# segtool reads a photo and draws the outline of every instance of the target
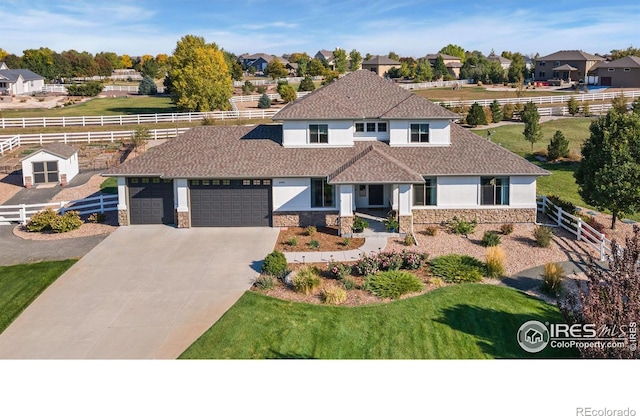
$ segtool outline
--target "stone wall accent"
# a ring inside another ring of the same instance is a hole
[[[176,218],[177,228],[190,228],[190,213],[188,212],[176,212]]]
[[[67,184],[67,175],[65,174],[60,174],[60,185],[62,186],[66,186]]]
[[[400,215],[398,218],[399,225],[399,229],[398,232],[403,233],[410,233],[413,231],[412,222],[412,216],[410,215]]]
[[[344,216],[339,218],[339,235],[342,236],[348,237],[352,235],[353,233],[353,229],[354,217],[352,216]]]
[[[127,210],[118,210],[118,224],[121,226],[127,226],[129,225],[128,212]]]
[[[338,226],[339,211],[288,211],[286,212],[273,212],[272,216],[274,227],[305,227],[310,225],[319,226]]]
[[[27,176],[23,179],[25,179],[25,188],[31,188],[32,186],[32,180],[31,176]]]
[[[445,209],[423,210],[413,210],[413,220],[414,224],[440,224],[449,222],[455,216],[470,221],[475,219],[479,223],[533,223],[536,219],[536,208],[516,208],[496,209],[488,208],[484,209],[480,208],[478,209]]]

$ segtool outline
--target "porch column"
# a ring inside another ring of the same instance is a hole
[[[117,177],[117,188],[118,202],[117,206],[118,216],[118,224],[121,226],[125,226],[129,225],[129,220],[127,202],[126,181],[126,177]]]
[[[190,219],[188,203],[188,183],[187,179],[174,179],[174,191],[176,211],[176,222],[178,228],[190,228]]]
[[[353,220],[354,220],[353,213],[353,208],[355,203],[354,194],[354,185],[337,185],[337,193],[339,197],[339,234],[343,236],[352,234]]]
[[[399,233],[409,233],[413,232],[412,202],[411,197],[411,191],[412,187],[411,184],[398,184],[400,185],[394,185],[394,189],[397,186],[397,207],[399,226]],[[394,198],[396,194],[394,191]]]

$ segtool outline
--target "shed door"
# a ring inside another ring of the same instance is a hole
[[[32,162],[33,172],[33,179],[34,184],[55,183],[59,183],[59,178],[58,161],[48,161],[44,162]]]

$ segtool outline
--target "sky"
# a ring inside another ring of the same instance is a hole
[[[338,46],[348,51],[355,49],[364,54],[388,54],[391,50],[400,55],[417,57],[436,52],[448,44],[457,44],[468,50],[478,50],[484,53],[508,51],[544,55],[563,49],[580,49],[590,53],[605,53],[630,46],[640,47],[640,0],[625,0],[612,2],[547,0],[527,1],[487,0],[483,1],[345,0],[340,1],[326,0],[301,1],[277,0],[39,0],[0,0],[0,15],[4,16],[0,25],[0,48],[19,56],[26,49],[47,47],[57,52],[72,49],[94,53],[106,51],[135,56],[146,54],[172,53],[178,40],[186,34],[200,36],[235,54],[262,52],[277,55],[304,51],[313,56],[320,49],[334,50]]]

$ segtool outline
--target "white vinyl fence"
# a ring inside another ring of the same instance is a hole
[[[21,145],[35,144],[42,145],[53,142],[76,143],[112,142],[129,139],[135,131],[128,130],[126,131],[88,132],[80,132],[68,133],[64,132],[58,133],[46,133],[24,134],[14,136],[10,139],[15,139],[14,144]],[[164,139],[168,139],[173,138],[191,129],[189,128],[173,128],[171,129],[161,129],[149,130],[151,140]],[[8,136],[0,136],[0,144],[5,142]]]
[[[11,151],[15,148],[19,146],[20,146],[20,137],[18,136],[14,136],[10,137],[0,138],[0,155],[4,155],[5,152]]]
[[[590,226],[581,219],[565,211],[548,200],[546,196],[538,196],[537,201],[537,211],[544,213],[553,221],[553,224],[547,224],[556,227],[560,227],[575,235],[578,241],[584,241],[599,253],[600,261],[606,261],[611,254],[611,241],[607,239],[605,235],[599,232]]]
[[[397,85],[405,89],[412,90],[419,90],[436,87],[455,87],[460,85],[464,85],[474,83],[470,78],[465,80],[439,81],[435,81],[419,83],[397,83]]]
[[[115,91],[119,92],[136,93],[138,92],[138,86],[136,85],[131,86],[109,85],[105,85],[102,91],[105,92],[110,92]],[[65,84],[45,84],[42,88],[42,93],[67,93],[67,90]],[[158,93],[162,94],[164,91],[164,87],[158,87]]]
[[[0,222],[18,222],[25,225],[35,213],[50,208],[61,214],[67,211],[79,211],[80,216],[98,212],[103,213],[117,210],[118,195],[99,195],[99,196],[87,198],[79,200],[54,202],[49,203],[33,204],[5,205],[0,205]]]

